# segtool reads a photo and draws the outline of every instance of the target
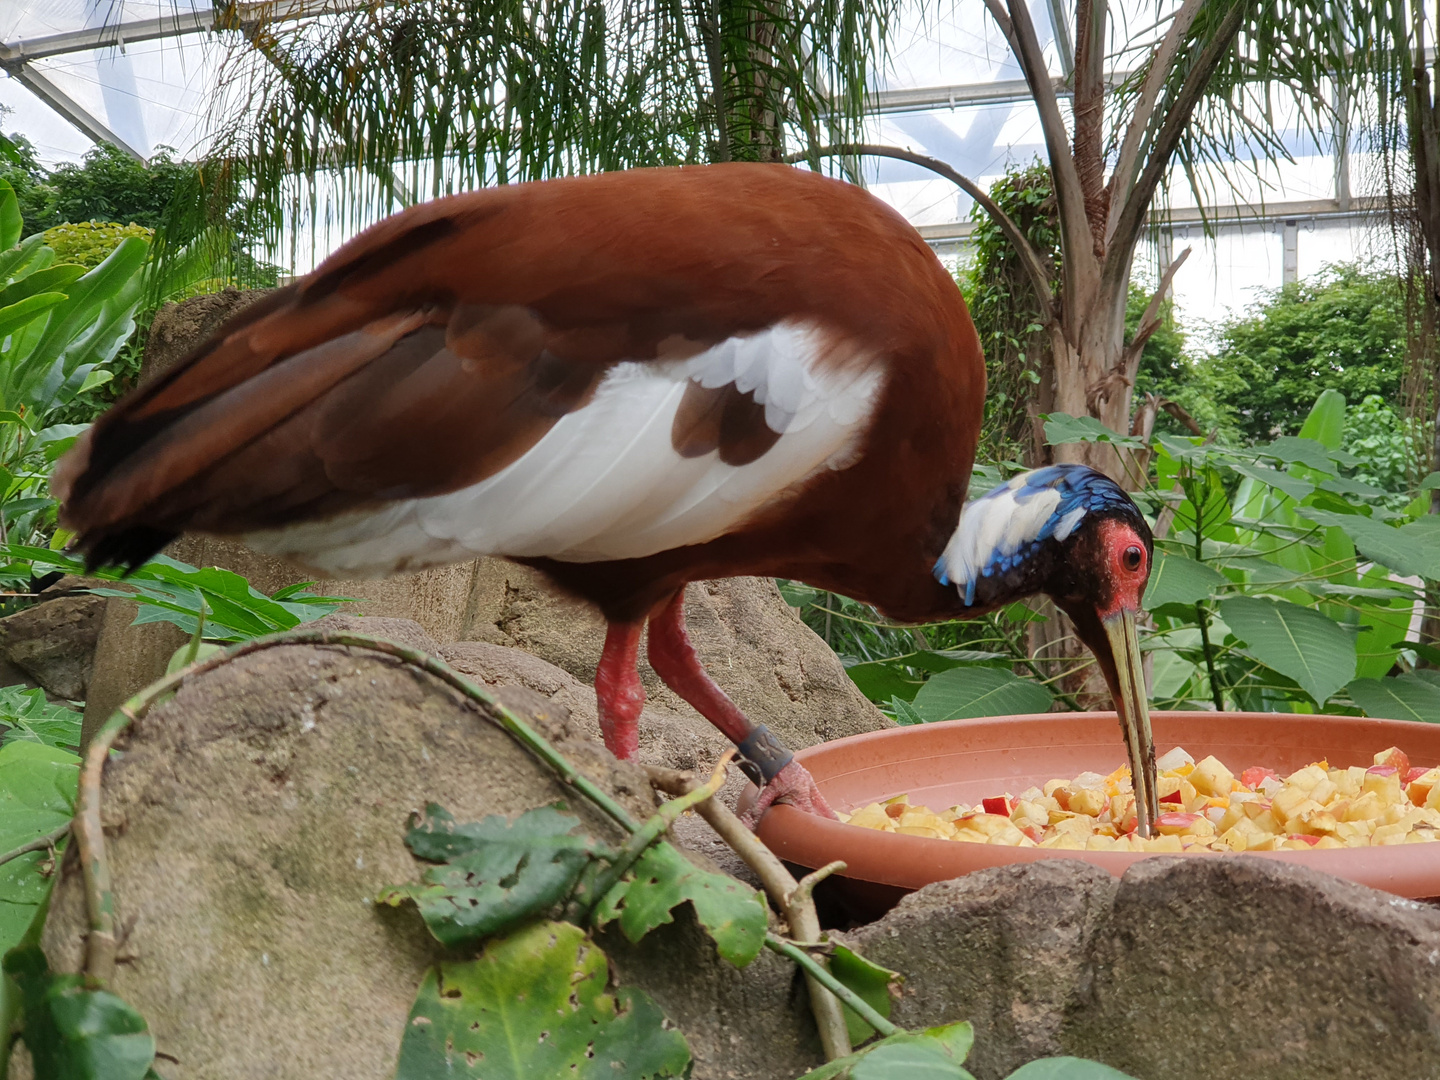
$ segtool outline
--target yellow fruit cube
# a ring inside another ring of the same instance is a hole
[[[1352,801],[1340,820],[1349,821],[1371,820],[1379,817],[1384,813],[1385,807],[1384,801],[1374,790],[1363,792],[1358,798]]]
[[[1285,786],[1292,786],[1300,788],[1307,792],[1322,780],[1328,779],[1328,770],[1318,764],[1311,764],[1285,778]]]
[[[1196,763],[1188,778],[1189,783],[1201,794],[1209,796],[1228,795],[1234,786],[1234,776],[1215,756],[1207,756]]]

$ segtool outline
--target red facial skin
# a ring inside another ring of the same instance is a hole
[[[1118,615],[1123,609],[1138,613],[1150,571],[1149,553],[1145,541],[1133,528],[1119,520],[1107,519],[1100,523],[1098,529],[1100,546],[1103,553],[1104,579],[1109,587],[1109,601],[1097,612],[1103,620]]]

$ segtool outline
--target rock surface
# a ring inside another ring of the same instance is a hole
[[[884,919],[842,936],[861,954],[905,976],[891,1019],[905,1028],[920,1029],[965,1018],[975,1026],[975,1044],[966,1066],[981,1080],[1004,1076],[1034,1058],[1063,1054],[1061,1032],[1067,1009],[1073,1005],[1087,979],[1086,953],[1116,894],[1116,880],[1105,871],[1076,860],[1058,859],[1003,867],[932,885],[907,897]]]
[[[1063,1039],[1070,1052],[1095,1056],[1147,1080],[1183,1075],[1200,1080],[1431,1080],[1440,1075],[1440,911],[1291,864],[1248,858],[1177,858],[1141,860],[1123,878],[1106,928],[1094,938],[1088,992],[1077,1000]]]
[[[12,685],[19,682],[43,688],[50,697],[70,701],[83,701],[87,697],[106,598],[90,595],[56,595],[0,620],[0,685]]]

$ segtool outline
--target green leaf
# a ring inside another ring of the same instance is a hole
[[[1045,434],[1048,445],[1062,445],[1071,443],[1092,442],[1105,443],[1133,449],[1143,449],[1146,445],[1145,441],[1135,437],[1119,434],[1092,417],[1071,415],[1057,412],[1045,416]]]
[[[905,670],[902,663],[892,658],[880,660],[845,664],[847,675],[866,698],[875,703],[896,697],[907,700],[912,699],[922,685],[921,680]]]
[[[42,689],[17,686],[0,687],[0,740],[7,743],[20,738],[48,745],[78,749],[81,730],[82,714],[65,706],[50,704]]]
[[[932,676],[916,694],[913,704],[915,710],[927,722],[966,718],[1044,712],[1049,709],[1054,695],[1042,684],[1018,677],[1006,669],[967,665]]]
[[[1356,652],[1353,638],[1347,631],[1319,611],[1283,601],[1250,597],[1232,597],[1221,602],[1221,616],[1236,636],[1247,644],[1247,654],[1273,670],[1292,679],[1319,705],[1352,679],[1356,669]]]
[[[1292,436],[1280,436],[1268,444],[1256,447],[1256,452],[1288,464],[1300,464],[1324,473],[1333,475],[1337,470],[1336,464],[1326,446],[1315,439]]]
[[[900,1032],[879,1041],[854,1054],[836,1060],[804,1074],[799,1080],[973,1080],[972,1075],[961,1067],[973,1043],[973,1029],[967,1021],[926,1029],[923,1033]]]
[[[32,945],[10,951],[4,958],[3,970],[19,987],[23,1013],[22,1036],[31,1055],[36,1080],[145,1080],[155,1057],[155,1045],[143,1017],[112,992],[87,988],[83,975],[51,975],[43,951]]]
[[[7,250],[18,244],[23,230],[23,222],[17,196],[8,180],[0,179],[0,250]],[[14,145],[5,140],[13,152]]]
[[[1407,673],[1392,677],[1352,680],[1347,687],[1351,697],[1368,717],[1440,723],[1440,687],[1414,675]]]
[[[1280,491],[1298,501],[1304,499],[1314,492],[1315,486],[1303,478],[1291,475],[1290,473],[1260,465],[1233,463],[1231,466],[1234,471]]]
[[[1145,608],[1152,609],[1169,603],[1192,604],[1209,598],[1214,590],[1229,583],[1223,574],[1204,564],[1180,555],[1158,554],[1142,603]]]
[[[1440,579],[1440,547],[1434,527],[1424,522],[1413,522],[1397,528],[1358,514],[1346,514],[1300,506],[1297,512],[1320,525],[1338,527],[1351,539],[1362,554],[1406,576],[1418,575],[1432,579]]]
[[[829,970],[841,983],[854,992],[884,1018],[889,1019],[892,1009],[891,984],[901,979],[900,974],[882,967],[855,953],[844,945],[837,944],[830,957]],[[876,1031],[848,1006],[842,1006],[851,1043],[856,1046],[874,1035]]]
[[[1333,389],[1326,389],[1320,394],[1302,426],[1299,437],[1316,441],[1330,451],[1339,451],[1343,439],[1346,409],[1346,402],[1343,394]]]
[[[598,927],[618,918],[622,931],[631,942],[638,942],[652,929],[672,921],[672,909],[690,900],[697,917],[714,939],[719,955],[737,968],[747,966],[761,950],[767,926],[767,909],[760,893],[727,875],[705,871],[695,866],[670,844],[662,841],[648,848],[636,862],[631,879],[619,883],[599,902],[594,917]]]
[[[79,769],[77,755],[37,742],[19,740],[0,745],[0,852],[10,851],[54,831],[73,817]],[[0,955],[20,941],[49,892],[53,878],[42,877],[37,870],[48,855],[38,850],[0,865]]]
[[[52,291],[32,295],[0,309],[0,341],[12,334],[18,329],[39,318],[65,302],[68,298],[65,293]]]
[[[897,723],[903,725],[910,725],[924,722],[924,718],[914,709],[910,702],[897,696],[890,699],[889,706]]]
[[[424,818],[411,827],[405,842],[418,857],[444,864],[424,871],[425,884],[398,885],[382,890],[376,901],[397,906],[407,900],[414,901],[432,934],[445,945],[455,948],[475,945],[483,939],[544,914],[570,895],[579,877],[596,853],[596,843],[586,835],[570,835],[580,819],[547,806],[524,812],[512,822],[493,815],[476,824],[457,825],[452,816],[437,804],[428,804]]]
[[[681,1033],[665,1026],[664,1015],[642,991],[626,989],[607,992],[608,964],[603,952],[571,923],[539,923],[489,943],[478,960],[442,964],[428,973],[414,1003],[401,1045],[395,1080],[451,1080],[460,1076],[488,1080],[545,1080],[562,1077],[578,1080],[636,1080],[686,1075],[692,1057]]]
[[[1135,1080],[1131,1076],[1101,1063],[1073,1057],[1055,1057],[1032,1061],[1009,1075],[1005,1080]]]

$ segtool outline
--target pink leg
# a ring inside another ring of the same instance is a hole
[[[606,747],[619,759],[632,760],[638,752],[638,721],[645,699],[645,693],[637,672],[638,646],[643,623],[609,623],[605,644],[595,678],[600,726]]]
[[[684,594],[682,589],[649,622],[648,652],[650,663],[662,680],[759,764],[769,779],[752,810],[745,817],[753,829],[767,808],[776,800],[790,803],[805,811],[830,818],[836,817],[804,767],[790,760],[771,774],[762,758],[778,765],[789,753],[766,731],[757,729],[704,671],[686,635],[683,611]],[[773,753],[768,756],[763,753],[768,747]]]

